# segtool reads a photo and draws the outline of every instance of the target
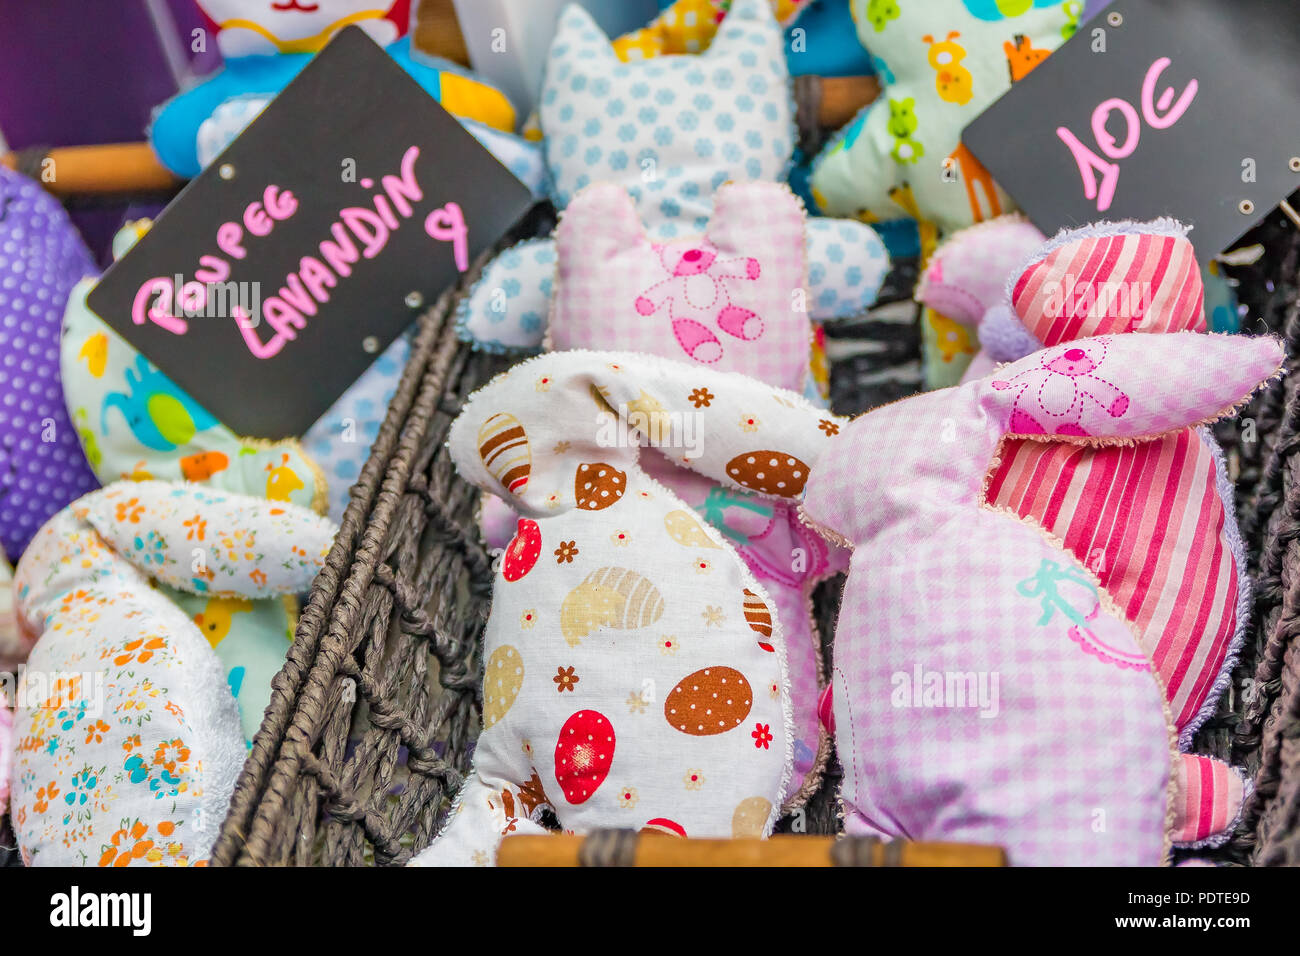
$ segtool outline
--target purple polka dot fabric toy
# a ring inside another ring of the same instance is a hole
[[[65,505],[98,486],[66,410],[60,376],[60,330],[68,293],[78,280],[97,271],[91,255],[61,206],[32,180],[0,166],[0,545],[12,561],[17,559],[37,530]]]

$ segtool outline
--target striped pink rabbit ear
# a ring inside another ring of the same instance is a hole
[[[1026,267],[1011,279],[1008,290],[1012,306],[1027,330],[1047,347],[1083,338],[1122,332],[1205,331],[1202,276],[1185,226],[1168,218],[1146,223],[1103,223],[1060,233],[1033,253]]]

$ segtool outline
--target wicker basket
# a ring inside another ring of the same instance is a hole
[[[1245,768],[1253,779],[1253,791],[1231,840],[1209,856],[1222,863],[1265,865],[1300,865],[1300,640],[1300,461],[1300,400],[1295,373],[1300,362],[1300,232],[1277,211],[1239,245],[1262,244],[1265,253],[1254,266],[1238,271],[1239,297],[1246,309],[1245,330],[1283,335],[1287,350],[1286,375],[1270,384],[1236,419],[1221,424],[1217,431],[1236,479],[1238,512],[1256,589],[1252,627],[1218,714],[1198,734],[1197,748]]]
[[[255,739],[213,853],[212,863],[361,865],[401,862],[433,836],[436,815],[454,794],[467,767],[479,717],[475,701],[482,668],[479,651],[492,580],[490,561],[474,529],[477,492],[455,475],[443,442],[462,399],[506,365],[501,359],[471,352],[455,338],[453,289],[421,318],[410,360],[341,523],[341,531],[303,611],[286,664],[274,680],[271,702]]]

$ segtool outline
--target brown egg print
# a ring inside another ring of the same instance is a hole
[[[788,497],[796,497],[802,493],[808,477],[808,466],[799,459],[786,453],[772,450],[757,450],[739,455],[729,461],[726,467],[727,474],[741,486],[766,494]]]
[[[479,454],[488,472],[505,488],[512,493],[521,492],[527,484],[531,469],[531,451],[525,431],[520,422],[508,413],[499,413],[488,418],[478,432]]]
[[[752,796],[740,802],[733,813],[732,824],[732,838],[755,838],[762,837],[772,810],[772,802],[760,796]]]
[[[503,718],[515,702],[523,683],[524,670],[521,656],[516,647],[503,645],[493,651],[486,663],[484,677],[484,703],[483,707],[484,729],[488,729]]]
[[[575,499],[578,507],[584,510],[602,510],[611,506],[621,499],[626,489],[626,473],[613,466],[602,462],[580,464],[575,474]]]
[[[665,719],[674,729],[692,736],[710,736],[727,732],[740,725],[748,715],[752,706],[752,688],[742,672],[726,666],[714,666],[696,671],[683,678],[667,695],[664,704]]]
[[[747,624],[763,639],[758,642],[760,647],[767,652],[774,652],[774,647],[769,641],[773,631],[771,612],[761,597],[750,589],[744,589],[744,600],[743,611]]]

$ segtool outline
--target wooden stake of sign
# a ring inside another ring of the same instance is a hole
[[[864,838],[777,835],[767,839],[684,839],[663,834],[626,831],[598,831],[585,837],[559,834],[541,836],[525,835],[506,837],[498,852],[498,867],[576,867],[582,865],[634,865],[640,867],[827,867],[841,865],[922,867],[1006,867],[1005,851],[999,847],[949,843],[924,843],[901,841],[895,845]]]

